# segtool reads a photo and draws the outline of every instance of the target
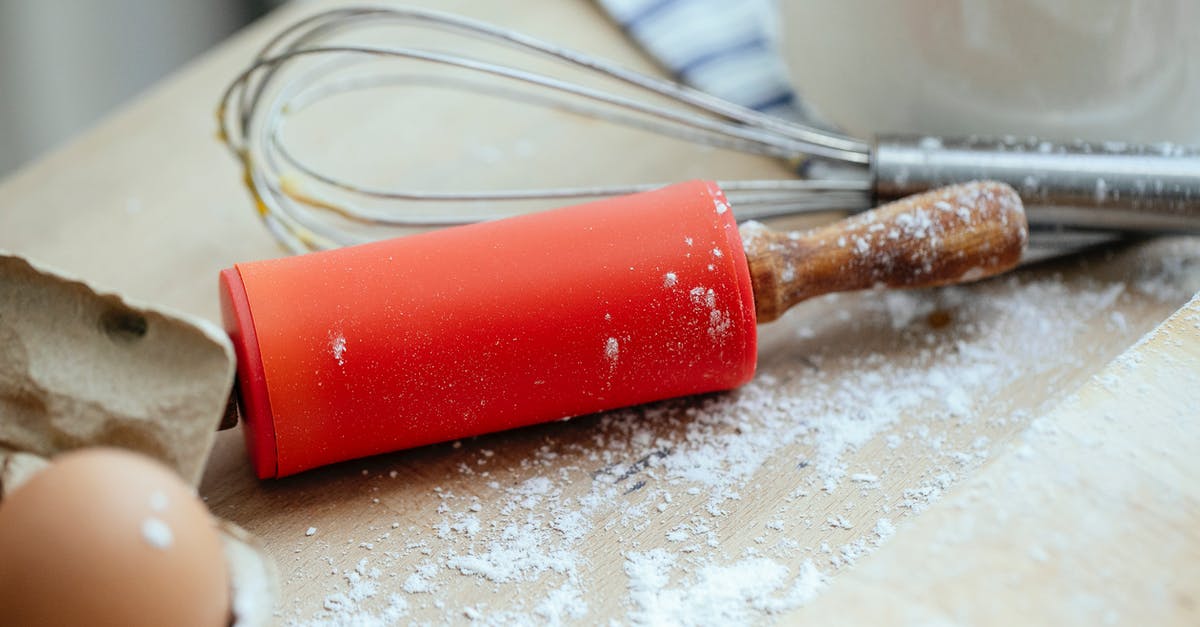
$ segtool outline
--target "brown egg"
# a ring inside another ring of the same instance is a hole
[[[228,626],[230,614],[229,580],[222,545],[212,517],[193,491],[166,467],[144,456],[115,449],[88,449],[63,455],[0,502],[0,625],[104,626]]]

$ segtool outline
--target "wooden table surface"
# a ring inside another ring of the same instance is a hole
[[[562,422],[350,462],[272,482],[253,478],[238,430],[220,433],[200,490],[213,512],[256,533],[279,564],[283,586],[276,610],[279,623],[349,624],[357,619],[387,622],[727,622],[761,621],[962,623],[1195,624],[1200,621],[1200,493],[1191,480],[1200,472],[1200,303],[1186,304],[1200,285],[1200,244],[1180,239],[1136,244],[1021,270],[1015,275],[965,288],[889,295],[879,293],[819,299],[760,329],[760,375],[743,391]],[[167,80],[74,141],[0,184],[0,246],[131,296],[217,321],[216,273],[233,262],[283,255],[256,216],[234,160],[214,137],[216,98],[268,35],[317,7],[299,2],[278,11]],[[571,128],[528,111],[497,120],[480,103],[461,98],[433,108],[416,99],[395,105],[411,125],[402,148],[356,150],[360,135],[321,125],[314,138],[367,170],[415,172],[421,182],[453,188],[551,179],[659,180],[785,177],[782,165],[763,159]],[[428,4],[514,27],[655,72],[593,5],[579,1],[498,3],[458,0]],[[497,151],[507,157],[504,168],[477,167]]]

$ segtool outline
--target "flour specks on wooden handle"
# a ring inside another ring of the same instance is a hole
[[[900,200],[824,227],[806,232],[773,232],[755,222],[742,225],[741,232],[750,270],[758,323],[774,321],[795,303],[823,294],[877,287],[902,288],[930,287],[983,279],[1014,267],[1019,261],[1029,235],[1020,195],[1007,184],[983,181],[951,186]]]
[[[1027,234],[1019,198],[1009,187],[990,183],[963,185],[904,200],[815,231],[773,234],[759,225],[737,226],[734,207],[714,181],[690,181],[651,191],[466,226],[281,259],[237,264],[220,274],[225,321],[238,355],[239,401],[252,460],[259,477],[280,477],[338,461],[664,399],[738,388],[754,376],[757,354],[757,323],[775,319],[791,304],[819,294],[864,288],[932,286],[989,276],[1017,263]]]

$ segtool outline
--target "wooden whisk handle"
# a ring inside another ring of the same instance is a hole
[[[823,294],[877,287],[902,288],[929,287],[982,279],[1014,267],[1019,261],[1029,233],[1020,196],[1007,184],[984,181],[951,186],[905,198],[821,228],[805,232],[774,232],[757,223],[747,223],[740,228],[750,270],[758,322],[774,321],[795,303]]]

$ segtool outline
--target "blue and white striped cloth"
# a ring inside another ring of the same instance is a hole
[[[598,4],[619,24],[628,35],[682,82],[730,101],[764,112],[801,121],[811,121],[811,116],[790,87],[784,65],[775,47],[776,20],[773,0],[598,0]]]

